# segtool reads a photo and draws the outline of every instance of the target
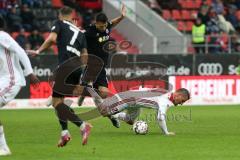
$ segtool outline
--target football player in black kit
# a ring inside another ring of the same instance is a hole
[[[93,86],[99,93],[102,98],[106,98],[107,97],[109,93],[108,88],[108,82],[105,68],[108,62],[109,52],[105,49],[104,45],[105,45],[110,41],[110,37],[111,29],[114,27],[123,20],[126,15],[126,9],[125,5],[122,5],[121,10],[121,16],[118,17],[110,21],[109,22],[107,16],[103,13],[98,14],[96,17],[96,21],[94,24],[90,24],[86,29],[86,30],[85,34],[88,46],[88,48],[87,46],[89,56],[90,54],[96,56],[101,59],[104,63],[104,65],[102,69],[98,75],[96,80],[93,84]],[[109,117],[113,125],[118,128],[120,127],[119,124],[118,120],[112,117]],[[80,96],[78,102],[79,106],[81,106],[84,99],[84,96]]]
[[[63,7],[59,13],[59,18],[52,27],[50,35],[48,37],[38,50],[35,51],[31,50],[27,52],[30,54],[35,55],[39,54],[43,51],[48,48],[54,43],[56,43],[58,48],[58,54],[59,68],[68,62],[73,58],[80,57],[79,59],[82,60],[82,64],[87,64],[87,60],[82,57],[87,57],[88,53],[87,52],[87,46],[85,36],[79,29],[79,28],[74,25],[73,18],[73,10],[68,7]],[[90,124],[81,120],[74,112],[69,106],[64,103],[64,86],[62,91],[58,92],[54,88],[59,80],[60,79],[55,78],[55,84],[53,88],[52,99],[52,104],[57,114],[60,124],[62,128],[61,137],[58,143],[58,147],[62,147],[66,145],[70,141],[71,137],[68,128],[68,121],[70,121],[80,128],[80,131],[82,135],[82,143],[83,145],[87,144],[88,137],[90,133],[91,128]],[[66,83],[78,87],[80,83],[80,77],[82,73],[81,68],[73,72],[69,72],[72,74],[66,78]]]

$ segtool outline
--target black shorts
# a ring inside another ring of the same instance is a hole
[[[80,79],[83,72],[84,71],[80,68],[70,74],[66,79],[65,83],[67,84],[74,85],[79,85],[80,83]],[[54,91],[54,86],[53,88],[52,97],[60,98],[65,97],[64,93],[59,93]],[[54,80],[57,81],[57,79]],[[69,94],[68,96],[70,96]]]
[[[103,68],[99,74],[96,80],[93,84],[93,86],[96,90],[97,89],[100,87],[106,87],[107,89],[108,85],[108,82],[105,68],[104,66]]]

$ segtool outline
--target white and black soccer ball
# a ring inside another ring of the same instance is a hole
[[[140,134],[143,135],[148,133],[148,124],[144,121],[136,121],[133,125],[133,130],[136,134]]]

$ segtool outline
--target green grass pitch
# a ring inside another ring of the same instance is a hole
[[[72,141],[64,148],[57,148],[56,145],[60,133],[58,124],[53,110],[0,110],[0,119],[5,123],[5,131],[8,143],[14,155],[7,157],[0,157],[0,160],[128,160],[206,160],[239,160],[240,154],[240,106],[227,106],[191,107],[181,107],[171,108],[168,113],[168,125],[169,131],[175,131],[177,136],[169,137],[162,135],[154,117],[155,112],[152,110],[144,110],[140,119],[148,120],[149,128],[149,133],[146,135],[135,135],[128,124],[121,123],[121,128],[117,129],[112,126],[107,118],[98,118],[90,121],[94,127],[87,146],[81,146],[81,140],[78,129],[71,124],[70,129],[72,136]],[[86,111],[86,109],[80,109],[78,112]]]

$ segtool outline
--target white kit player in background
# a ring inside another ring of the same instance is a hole
[[[30,76],[30,80],[32,84],[36,87],[38,87],[39,81],[37,77],[33,74],[33,70],[29,59],[26,53],[17,43],[7,32],[3,31],[5,22],[3,18],[0,14],[0,108],[1,108],[9,102],[14,99],[22,87],[26,85],[25,77],[23,76]],[[6,141],[1,120],[0,122],[0,156],[10,155],[11,153]],[[23,70],[20,64],[21,63],[24,69]]]
[[[160,127],[165,135],[175,135],[175,133],[173,132],[169,132],[167,126],[166,121],[166,117],[167,111],[170,107],[174,106],[181,105],[185,102],[190,99],[190,94],[188,90],[184,88],[179,89],[176,91],[170,94],[164,94],[160,96],[157,96],[149,98],[136,98],[133,103],[133,101],[130,102],[132,103],[126,103],[124,102],[128,100],[126,99],[122,99],[118,96],[115,95],[115,97],[118,97],[118,105],[113,109],[114,108],[109,109],[112,105],[113,104],[105,105],[107,103],[97,95],[96,91],[91,88],[87,88],[92,97],[94,97],[94,101],[100,112],[103,116],[106,116],[110,114],[113,114],[114,118],[124,121],[129,124],[133,125],[135,121],[140,114],[140,109],[143,108],[148,108],[155,109],[157,112],[157,120]],[[114,110],[121,113],[119,113],[115,114],[110,112]],[[124,109],[127,112],[123,112]]]

